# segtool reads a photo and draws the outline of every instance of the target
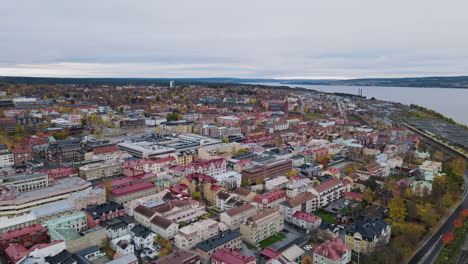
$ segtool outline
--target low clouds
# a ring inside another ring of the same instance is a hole
[[[468,67],[468,35],[464,34],[468,20],[464,13],[468,8],[466,1],[410,1],[398,0],[382,2],[369,0],[331,1],[311,1],[241,0],[228,2],[214,0],[182,1],[124,1],[112,0],[67,2],[68,1],[11,1],[1,6],[4,13],[0,19],[0,75],[75,77],[232,77],[261,78],[342,78],[453,75],[466,75]]]

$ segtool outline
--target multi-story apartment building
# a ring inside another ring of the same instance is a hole
[[[0,152],[0,168],[12,166],[14,165],[14,156],[12,152],[8,152],[9,151],[5,152]]]
[[[174,133],[183,134],[192,133],[193,127],[193,122],[185,120],[180,120],[176,121],[171,121],[161,122],[161,126],[163,130],[170,133]]]
[[[242,235],[243,240],[254,245],[256,245],[261,241],[275,234],[283,229],[284,225],[284,215],[276,209],[268,209],[254,216],[247,219],[242,223],[240,227],[240,231]]]
[[[238,197],[238,195],[227,191],[222,191],[218,193],[216,202],[216,206],[220,208],[222,212],[242,205],[246,203],[246,202]]]
[[[30,146],[17,146],[19,147],[14,147],[12,150],[14,158],[14,164],[17,165],[24,164],[29,161],[33,159],[33,153]]]
[[[75,213],[66,215],[46,221],[44,224],[48,231],[48,233],[52,241],[57,240],[65,240],[64,238],[69,236],[69,230],[72,230],[76,232],[80,232],[88,228],[87,221],[87,215],[83,212],[77,212]]]
[[[270,178],[284,174],[292,170],[292,161],[288,159],[289,160],[271,160],[264,162],[242,171],[242,180],[249,180],[255,182],[259,178],[263,180],[268,177]]]
[[[257,214],[257,208],[253,205],[249,203],[245,204],[228,210],[220,214],[220,221],[224,223],[228,226],[229,229],[233,230],[239,228],[242,222],[247,219]]]
[[[150,159],[144,158],[146,159],[130,160],[132,161],[123,162],[122,166],[124,175],[128,176],[132,176],[137,175],[143,173],[152,173],[156,174],[160,172],[163,166],[162,160],[158,159],[156,160]],[[175,160],[171,155],[172,160],[174,165],[175,164]]]
[[[320,208],[324,207],[330,203],[339,199],[343,197],[343,195],[345,188],[341,180],[335,179],[330,179],[310,189],[311,192],[318,197],[319,201],[318,208]]]
[[[174,243],[177,248],[182,249],[190,249],[194,247],[198,243],[208,239],[216,235],[220,232],[225,231],[226,227],[216,221],[209,218],[204,220],[191,224],[180,229],[174,238]]]
[[[180,184],[185,184],[188,188],[190,194],[199,193],[212,204],[216,204],[217,195],[221,191],[226,189],[220,185],[213,177],[203,174],[199,173],[193,173],[180,180]]]
[[[88,189],[81,191],[73,193],[70,196],[70,200],[74,203],[76,210],[80,210],[87,207],[92,206],[103,204],[106,202],[106,194],[104,189],[98,188],[94,188],[92,189]]]
[[[221,156],[227,155],[231,155],[237,151],[238,151],[240,147],[239,143],[218,143],[216,144],[206,145],[199,148],[197,152],[198,152],[198,158],[204,160],[217,159]]]
[[[19,193],[15,191],[11,192],[3,192],[0,198],[0,216],[5,215],[14,215],[23,214],[29,212],[34,208],[43,205],[63,200],[68,199],[72,193],[87,189],[91,187],[91,183],[78,177],[71,177],[55,181],[55,182],[47,187],[39,189],[27,191]]]
[[[313,185],[312,181],[310,179],[306,178],[300,178],[302,179],[293,180],[289,181],[286,185],[286,191],[287,197],[291,198],[296,196],[309,190]]]
[[[318,197],[313,194],[309,192],[303,192],[295,197],[282,202],[279,205],[279,211],[283,213],[285,218],[285,222],[293,222],[293,216],[296,212],[300,211],[308,213],[312,213],[318,209],[319,202]]]
[[[272,189],[270,192],[262,194],[258,194],[254,197],[253,202],[255,202],[257,207],[261,209],[273,208],[277,208],[280,203],[286,200],[286,191],[282,190],[280,190]]]
[[[94,163],[82,166],[79,169],[79,176],[86,179],[90,181],[109,177],[119,176],[122,172],[122,168],[120,163],[114,162],[102,162],[100,163]]]
[[[73,162],[80,161],[82,158],[80,151],[82,148],[80,140],[71,139],[73,140],[61,140],[50,143],[48,147],[46,152],[47,158],[50,162],[57,164],[68,162]]]
[[[216,251],[222,248],[240,249],[242,241],[240,232],[236,231],[229,230],[197,244],[195,247],[196,253],[200,255],[202,263],[210,263],[211,257]]]
[[[124,203],[128,201],[132,200],[149,195],[157,193],[157,187],[155,184],[147,182],[140,182],[134,184],[116,188],[113,189],[109,192],[110,200],[114,201],[118,203]]]
[[[48,238],[47,234],[47,230],[40,224],[35,224],[30,226],[22,228],[16,230],[12,230],[5,233],[0,234],[0,249],[6,249],[10,244],[17,243],[22,245],[26,248],[42,243],[47,242]]]
[[[135,222],[139,223],[149,229],[153,232],[167,239],[171,239],[177,234],[180,225],[176,222],[172,221],[165,217],[160,215],[156,212],[155,208],[147,207],[143,205],[140,205],[135,208],[134,212],[134,216]]]
[[[331,240],[326,241],[318,246],[313,252],[313,256],[314,264],[345,264],[351,262],[351,248],[344,243],[341,238],[338,237]]]
[[[173,170],[175,176],[184,177],[190,174],[198,173],[199,174],[204,174],[210,176],[218,175],[221,174],[226,173],[227,169],[227,163],[225,159],[219,158],[220,159],[204,160],[192,163],[186,166],[175,166],[170,168]]]
[[[86,213],[88,221],[88,227],[91,228],[101,224],[101,221],[109,220],[117,217],[124,216],[125,212],[124,208],[121,204],[111,201],[110,202],[87,208],[82,211]]]
[[[386,176],[384,173],[384,167],[382,167],[379,163],[375,162],[372,163],[367,165],[357,170],[356,171],[355,173],[359,176],[360,180],[365,181],[369,179],[371,177],[382,177]]]
[[[2,179],[8,183],[3,184],[5,188],[13,187],[14,190],[21,192],[25,192],[34,190],[49,187],[49,178],[47,174],[39,173],[32,173],[28,174],[9,176]]]
[[[353,251],[357,252],[366,253],[372,252],[379,243],[386,244],[388,243],[390,238],[391,232],[391,226],[381,218],[365,218],[359,220],[354,223],[348,228],[346,230],[345,237],[345,241],[346,245],[350,247]]]
[[[193,155],[192,151],[181,151],[176,153],[176,161],[177,165],[181,166],[185,166],[193,162]]]

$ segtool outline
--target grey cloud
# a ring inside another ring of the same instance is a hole
[[[283,1],[279,0],[244,0],[230,1],[208,0],[180,0],[168,1],[146,0],[137,1],[103,0],[62,1],[58,0],[30,1],[19,0],[2,3],[3,14],[0,18],[0,75],[22,75],[100,77],[207,77],[215,76],[238,77],[263,77],[268,78],[297,76],[310,77],[370,77],[436,75],[463,75],[468,68],[468,35],[464,34],[468,20],[465,12],[468,8],[467,1],[405,0],[382,1],[368,0],[331,1],[313,0]]]

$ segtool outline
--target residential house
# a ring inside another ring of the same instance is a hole
[[[314,264],[345,264],[351,262],[351,248],[344,243],[342,239],[337,237],[331,240],[326,241],[314,249],[313,256]]]

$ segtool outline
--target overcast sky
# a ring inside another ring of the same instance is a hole
[[[254,78],[343,78],[468,75],[468,1],[414,0],[269,0],[150,0],[122,1],[116,0],[40,1],[4,0],[0,7],[0,76],[102,77],[231,77]]]

